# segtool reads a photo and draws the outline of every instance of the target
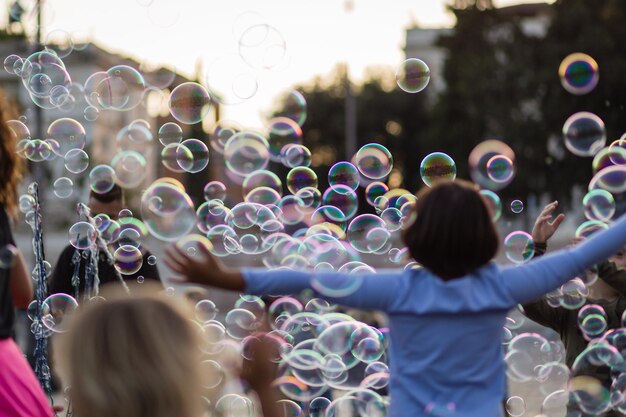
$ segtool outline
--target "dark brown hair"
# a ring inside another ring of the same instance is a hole
[[[7,212],[13,219],[17,215],[18,199],[18,185],[22,178],[23,166],[23,160],[17,155],[17,137],[7,122],[8,116],[7,112],[11,111],[2,93],[0,91],[0,203],[4,205]]]
[[[492,221],[490,212],[478,191],[478,187],[467,181],[458,180],[451,182],[441,182],[430,188],[421,190],[415,206],[414,221],[404,230],[404,240],[412,257],[426,268],[444,280],[449,280],[467,275],[489,262],[497,254],[499,240],[497,232]]]
[[[114,201],[119,201],[123,202],[124,198],[123,191],[119,185],[114,184],[112,189],[102,194],[95,192],[91,189],[89,197],[94,199],[102,203],[110,203]]]

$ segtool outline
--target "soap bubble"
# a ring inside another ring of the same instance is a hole
[[[602,189],[595,189],[588,192],[583,198],[583,202],[585,217],[590,220],[598,220],[606,222],[610,220],[614,215],[616,211],[616,203],[611,193]]]
[[[355,166],[348,162],[343,161],[335,164],[328,170],[328,182],[331,188],[340,185],[344,185],[349,187],[355,191],[358,187],[360,179],[359,172]]]
[[[95,98],[99,106],[104,109],[110,109],[118,111],[128,111],[138,106],[142,99],[146,85],[142,75],[135,69],[126,65],[116,65],[107,70],[98,80],[93,86],[92,99]],[[84,88],[87,90],[87,81]]]
[[[97,165],[90,171],[89,175],[89,179],[90,187],[92,191],[98,194],[104,194],[110,191],[114,187],[115,183],[115,172],[111,166],[105,165]]]
[[[209,159],[209,152],[207,146],[201,141],[197,139],[188,139],[179,144],[177,150],[177,160],[178,164],[185,172],[194,173],[200,172],[208,165]]]
[[[269,144],[270,158],[275,162],[280,162],[283,148],[290,145],[300,145],[302,141],[302,129],[296,122],[289,118],[283,117],[278,117],[270,120],[268,124],[267,135],[267,140]]]
[[[492,191],[488,190],[481,190],[480,193],[483,198],[486,205],[491,215],[492,221],[496,222],[501,216],[502,212],[502,203],[500,198],[497,194]]]
[[[300,92],[294,90],[280,96],[275,105],[276,110],[273,115],[275,117],[286,117],[296,122],[299,126],[303,125],[307,117],[307,105],[306,100]]]
[[[504,240],[505,252],[508,259],[515,263],[523,263],[531,259],[534,254],[534,243],[531,236],[527,233],[522,231],[514,231],[508,235]]]
[[[92,248],[95,245],[97,237],[97,232],[95,228],[89,223],[80,221],[76,223],[70,227],[69,232],[69,242],[74,248],[83,250]]]
[[[286,182],[287,187],[292,194],[296,194],[300,190],[304,188],[317,188],[318,184],[318,180],[317,176],[314,171],[307,167],[296,167],[291,169],[287,175]]]
[[[473,149],[468,158],[469,169],[472,180],[484,188],[495,191],[500,190],[510,184],[514,177],[511,173],[510,168],[515,166],[515,155],[513,151],[509,146],[502,142],[497,140],[487,140],[479,144]],[[494,159],[497,155],[507,158],[505,159],[499,157]],[[492,176],[499,181],[493,181]]]
[[[78,309],[78,302],[72,297],[63,293],[58,293],[51,295],[44,300],[42,304],[42,322],[46,328],[56,333],[61,333],[67,331],[70,316]]]
[[[55,140],[59,147],[57,153],[60,157],[66,155],[69,150],[76,149],[83,149],[86,144],[86,134],[83,126],[76,120],[69,118],[60,118],[50,124],[47,131],[47,137]]]
[[[456,177],[456,165],[453,159],[445,153],[435,152],[426,156],[422,161],[420,165],[420,176],[425,184],[430,187],[438,181],[443,180],[454,180]]]
[[[518,214],[522,212],[524,208],[524,205],[522,201],[518,200],[513,200],[510,205],[511,211],[516,214]]]
[[[54,194],[59,198],[65,199],[71,196],[73,192],[73,183],[71,179],[66,177],[61,177],[54,181],[53,187],[54,189]]]
[[[507,184],[511,182],[515,174],[515,170],[513,162],[511,159],[504,155],[495,155],[489,159],[486,166],[488,178],[497,183],[505,183]]]
[[[568,92],[575,95],[583,95],[588,93],[594,89],[599,81],[598,64],[593,58],[586,54],[582,53],[574,53],[567,56],[561,63],[558,71],[562,86]]]
[[[424,61],[416,58],[410,58],[403,62],[396,74],[396,81],[399,87],[404,91],[410,93],[418,93],[425,89],[430,80],[430,69]]]
[[[65,154],[64,159],[64,164],[66,169],[71,173],[78,174],[86,170],[89,165],[89,156],[84,150],[80,149],[71,149]]]
[[[287,167],[292,168],[300,166],[306,167],[310,166],[312,158],[310,150],[305,146],[298,144],[289,144],[284,146],[281,150],[281,162]]]
[[[158,137],[161,144],[165,146],[168,145],[182,142],[183,134],[182,128],[178,124],[171,122],[167,122],[162,125],[159,129],[158,133]]]
[[[148,229],[152,235],[161,240],[168,241],[176,241],[189,233],[193,228],[196,223],[196,215],[193,203],[188,195],[180,188],[172,183],[161,180],[156,180],[144,193],[141,200],[141,209],[142,217]]]
[[[568,118],[565,123],[562,130],[566,148],[575,155],[580,156],[593,156],[605,146],[606,142],[606,132],[604,122],[595,114],[588,112],[578,112]]]
[[[393,167],[393,157],[387,148],[382,145],[374,143],[370,143],[361,147],[355,156],[354,163],[362,175],[370,179],[382,179],[389,175]]]
[[[227,193],[226,187],[222,182],[218,181],[209,181],[205,186],[203,191],[206,202],[207,201],[215,200],[216,199],[224,202],[226,197],[226,191]]]
[[[211,99],[206,89],[202,86],[196,83],[191,82],[187,82],[177,86],[171,93],[168,104],[170,112],[175,119],[181,123],[186,124],[195,124],[203,120],[210,110]]]
[[[115,174],[114,179],[119,186],[123,188],[133,188],[137,187],[143,183],[148,173],[147,163],[143,155],[137,152],[131,150],[119,152],[112,158],[111,165]]]
[[[143,262],[143,256],[140,250],[136,247],[132,245],[122,245],[113,254],[115,269],[123,275],[131,275],[136,273],[141,269]]]
[[[241,132],[232,136],[225,145],[224,152],[224,156],[227,168],[235,174],[241,176],[245,176],[255,171],[260,170],[265,168],[269,162],[269,145],[264,137],[258,134],[251,132]]]

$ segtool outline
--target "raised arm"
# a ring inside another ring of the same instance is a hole
[[[200,256],[190,257],[177,247],[173,246],[167,249],[166,264],[176,273],[184,277],[183,281],[175,278],[174,282],[194,283],[257,295],[280,295],[297,294],[307,289],[312,289],[318,297],[340,304],[352,307],[370,309],[387,310],[399,296],[402,277],[400,272],[368,274],[316,273],[286,270],[247,269],[241,271],[226,268],[209,252],[208,248],[202,248]]]
[[[514,304],[529,302],[553,290],[591,266],[609,257],[626,244],[626,216],[622,216],[609,229],[598,232],[582,243],[572,248],[564,249],[531,261],[521,266],[505,268],[501,271],[501,281]]]
[[[537,259],[545,254],[547,250],[547,244],[565,218],[564,214],[559,214],[553,221],[552,216],[559,203],[555,201],[545,206],[538,216],[534,225],[532,232],[534,247],[533,259]],[[554,308],[549,305],[543,296],[542,297],[524,304],[523,309],[525,316],[541,325],[548,327],[558,331],[562,328],[565,318],[565,313],[562,307]]]

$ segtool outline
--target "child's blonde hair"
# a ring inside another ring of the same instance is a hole
[[[200,414],[201,396],[199,334],[193,324],[168,297],[154,293],[138,295],[135,287],[133,297],[105,296],[108,300],[86,305],[75,319],[70,331],[61,340],[57,355],[61,369],[71,385],[70,394],[75,417],[109,417],[113,416],[136,417],[196,417]]]

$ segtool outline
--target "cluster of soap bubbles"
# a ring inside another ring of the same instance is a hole
[[[114,269],[124,277],[137,274],[145,261],[143,243],[149,236],[165,243],[173,242],[190,256],[201,256],[205,250],[220,258],[251,259],[272,269],[317,271],[311,285],[321,296],[340,297],[352,294],[362,285],[360,275],[389,267],[408,270],[421,267],[410,258],[401,238],[402,229],[413,220],[417,196],[388,182],[394,168],[393,154],[380,143],[366,143],[348,160],[335,162],[319,180],[312,153],[304,141],[308,111],[305,96],[295,89],[280,95],[261,129],[250,129],[228,120],[215,121],[206,141],[190,133],[208,118],[216,103],[233,105],[255,97],[259,80],[267,71],[280,71],[290,59],[283,34],[256,13],[243,13],[232,27],[238,54],[222,57],[211,64],[203,81],[174,84],[175,73],[121,64],[89,75],[83,84],[73,82],[63,60],[75,48],[71,42],[23,57],[11,55],[3,61],[6,72],[20,78],[31,100],[39,107],[66,115],[78,106],[85,120],[61,116],[49,123],[44,138],[33,138],[24,120],[9,120],[19,156],[37,163],[62,158],[64,171],[53,182],[53,194],[61,200],[73,197],[75,184],[85,183],[93,193],[105,194],[116,184],[139,195],[139,219],[126,209],[115,220],[104,214],[75,222],[68,230],[68,242],[83,256],[107,245]],[[335,417],[347,411],[372,417],[387,415],[388,359],[389,335],[384,323],[359,321],[311,293],[267,299],[242,295],[229,311],[221,312],[205,290],[191,288],[185,294],[195,306],[193,319],[203,337],[205,388],[222,390],[218,400],[206,406],[218,415],[253,416],[253,401],[242,393],[232,393],[226,388],[234,358],[249,358],[255,338],[265,338],[277,347],[278,377],[273,384],[287,398],[279,403],[287,416]],[[559,346],[534,333],[517,333],[522,325],[509,317],[503,331],[509,379],[519,382],[536,382],[544,396],[543,411],[556,410],[572,398],[587,413],[603,413],[612,407],[626,411],[626,367],[621,352],[626,350],[624,329],[608,330],[607,314],[600,305],[586,304],[590,286],[599,278],[597,265],[546,296],[549,306],[578,311],[578,328],[590,344],[570,370],[562,363],[563,353]],[[605,124],[596,114],[580,111],[567,118],[562,129],[565,147],[577,157],[593,157],[593,175],[582,203],[586,220],[576,230],[576,238],[587,238],[620,214],[619,204],[626,191],[626,134],[608,145]],[[468,174],[478,186],[494,223],[506,215],[499,192],[514,182],[517,172],[515,152],[501,139],[487,139],[474,146],[468,157]],[[66,294],[52,294],[40,305],[33,301],[27,310],[35,333],[47,335],[67,331],[69,317],[79,308],[78,300]],[[575,95],[589,94],[598,83],[598,64],[586,54],[572,54],[563,61],[558,71],[563,88]],[[426,187],[457,178],[457,163],[447,152],[429,152],[413,166]],[[430,83],[430,70],[424,61],[411,57],[396,70],[397,87],[408,93],[421,93]],[[510,229],[503,241],[504,254],[510,263],[523,264],[535,256],[535,243],[527,231]],[[182,182],[174,178],[206,172],[210,154],[224,164],[218,168],[223,177],[200,183],[203,200],[195,203]],[[123,112],[129,122],[103,144],[92,140],[93,124],[103,122],[113,112]],[[608,366],[617,375],[610,389],[578,374],[588,366]],[[133,115],[137,106],[149,106],[152,100],[170,113],[159,127]],[[430,403],[424,413],[432,416],[455,415],[454,403]],[[28,224],[34,225],[34,198],[23,194],[18,204]],[[522,416],[526,411],[525,399],[513,395],[505,403],[511,416]],[[17,249],[10,245],[0,249],[0,268],[10,268]],[[524,212],[524,201],[512,199],[509,206],[514,216]],[[46,263],[44,270],[34,269],[33,279],[46,279],[52,266]],[[157,179],[151,164],[155,159],[164,175]],[[286,175],[279,177],[270,164],[281,164]],[[264,337],[258,334],[267,320],[272,328]],[[151,14],[157,11],[152,1],[142,1]],[[323,273],[332,271],[346,273],[341,279]],[[153,267],[158,259],[151,255],[146,262]],[[332,397],[331,390],[344,391],[342,396]]]

